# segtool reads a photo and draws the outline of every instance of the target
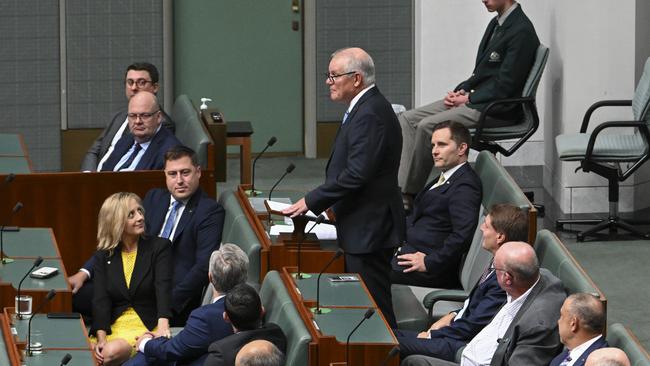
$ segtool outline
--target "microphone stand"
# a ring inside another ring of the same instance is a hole
[[[18,285],[16,299],[18,299],[17,303],[16,314],[17,318],[22,320],[23,319],[23,315],[18,307],[20,307],[19,306],[21,302],[21,287],[23,282],[33,269],[37,267],[41,264],[43,260],[41,256],[39,256],[34,262],[32,266],[27,272],[21,280]]]
[[[350,366],[349,361],[349,343],[351,335],[360,327],[363,322],[371,317],[375,312],[374,308],[369,308],[364,315],[363,319],[359,322],[349,334],[346,340],[346,366]]]
[[[3,247],[3,235],[4,231],[8,231],[6,226],[2,225],[1,227],[0,225],[0,264],[6,264],[14,262],[14,260],[10,258],[6,257],[5,258]],[[23,205],[21,202],[17,202],[15,206],[13,208],[9,217],[9,222],[13,216],[19,211],[22,209]],[[7,179],[4,180],[7,181]]]
[[[319,273],[317,280],[317,290],[316,303],[316,307],[309,310],[316,314],[327,313],[331,312],[331,309],[320,309],[320,297],[319,299],[320,292],[320,280],[322,275],[325,271],[333,262],[344,254],[343,250],[339,248],[335,254]]]
[[[299,280],[309,278],[312,276],[310,275],[301,273],[301,249],[304,239],[304,237],[308,235],[316,226],[324,221],[325,217],[321,214],[316,218],[315,222],[311,227],[301,238],[298,242],[297,265],[297,272],[294,277]]]
[[[28,324],[28,328],[27,351],[27,355],[31,357],[33,354],[33,348],[37,348],[42,348],[42,344],[36,342],[32,348],[31,341],[31,323],[35,316],[44,306],[47,303],[56,295],[56,291],[53,289],[51,289],[46,296],[45,300],[41,303],[37,311],[34,312],[30,318]]]
[[[274,190],[283,179],[295,169],[295,165],[293,163],[289,163],[291,164],[286,168],[285,172],[280,178],[273,186],[269,192],[268,201],[271,201],[271,197]],[[267,225],[269,233],[270,235],[270,232],[272,224],[271,213],[269,212],[268,216]]]
[[[256,191],[255,188],[255,170],[256,164],[258,160],[264,153],[268,148],[276,143],[277,139],[274,135],[268,141],[266,146],[265,147],[256,157],[253,162],[252,169],[251,189],[246,191],[245,193],[250,197],[254,197],[261,193],[260,191]]]

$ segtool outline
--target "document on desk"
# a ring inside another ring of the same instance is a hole
[[[311,232],[317,236],[319,240],[336,240],[337,236],[336,229],[334,225],[326,224],[317,224]],[[273,225],[270,231],[270,235],[278,235],[281,233],[293,233],[293,225]],[[313,224],[308,224],[305,228],[305,233],[309,230]]]
[[[287,208],[291,206],[291,204],[275,201],[270,201],[266,200],[265,202],[267,203],[269,208],[271,211],[280,212]],[[317,215],[312,212],[311,210],[304,214],[309,218],[313,219],[317,219]],[[325,217],[327,218],[327,214],[326,216],[324,212]]]

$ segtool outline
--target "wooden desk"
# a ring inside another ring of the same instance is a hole
[[[240,150],[240,184],[252,184],[251,177],[252,172],[251,169],[251,136],[253,133],[251,122],[245,121],[243,122],[230,122],[226,123],[227,135],[226,144],[230,146],[234,145],[238,145]]]
[[[271,238],[267,235],[265,225],[266,220],[260,218],[251,205],[245,190],[250,189],[250,185],[239,185],[237,193],[237,198],[241,207],[245,214],[249,224],[252,228],[261,244],[260,259],[261,266],[260,273],[260,284],[268,271],[273,270],[281,271],[284,266],[296,266],[298,250],[297,243],[289,240],[284,240],[278,237]],[[320,272],[322,269],[336,253],[337,247],[328,247],[319,241],[304,242],[301,249],[301,272]],[[334,261],[329,267],[330,271],[337,272],[343,272],[345,267],[343,256]]]
[[[364,322],[350,338],[349,357],[349,365],[377,365],[381,363],[392,348],[398,344],[396,339],[383,315],[376,305],[362,280],[357,283],[332,284],[323,276],[321,280],[321,291],[328,287],[337,288],[329,294],[337,292],[338,296],[325,295],[326,291],[321,293],[323,301],[331,305],[320,307],[330,309],[331,313],[315,314],[308,310],[315,305],[315,300],[296,290],[303,281],[311,282],[315,280],[315,276],[308,280],[296,280],[292,275],[297,269],[284,267],[280,275],[298,312],[312,337],[309,349],[310,366],[329,366],[331,363],[345,361],[346,347],[346,339],[351,330],[359,323],[368,308],[375,308],[375,314]],[[367,302],[370,306],[356,306],[348,305],[346,298],[351,296],[365,298],[363,302]],[[397,366],[398,358],[394,358],[389,361],[388,365]]]

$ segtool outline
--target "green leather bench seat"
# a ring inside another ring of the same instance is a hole
[[[650,366],[650,357],[645,349],[641,345],[632,332],[620,323],[614,323],[608,327],[607,340],[610,346],[622,349],[628,357],[632,366]]]
[[[171,113],[171,117],[175,124],[176,128],[175,136],[185,145],[196,151],[200,165],[203,169],[207,169],[208,163],[208,145],[213,144],[212,139],[209,134],[192,103],[187,95],[179,95],[175,102]]]
[[[225,214],[222,238],[222,243],[231,243],[237,245],[247,254],[249,259],[248,282],[251,284],[259,284],[260,280],[260,255],[261,245],[255,233],[251,227],[237,199],[235,192],[231,191],[223,191],[219,197],[218,202],[224,207],[226,214]]]
[[[312,340],[310,334],[291,299],[288,292],[277,271],[269,271],[265,277],[260,290],[260,295],[265,311],[265,321],[274,323],[281,327],[287,338],[287,348],[285,366],[301,366],[309,364],[309,344]]]

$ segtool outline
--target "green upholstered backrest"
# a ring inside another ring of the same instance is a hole
[[[632,107],[634,119],[638,121],[644,120],[650,124],[650,58],[648,58],[645,63],[644,70],[636,89],[632,103]]]
[[[527,79],[522,90],[522,97],[535,97],[537,89],[547,61],[549,52],[549,48],[544,45],[540,43],[536,52],[536,56],[533,64],[530,71]]]
[[[213,143],[209,134],[192,103],[187,95],[180,95],[176,100],[173,107],[171,117],[175,124],[176,128],[175,136],[185,145],[196,151],[200,165],[203,169],[207,169],[208,155],[208,145]]]
[[[505,169],[496,159],[494,155],[487,151],[483,151],[478,154],[474,168],[481,180],[483,197],[482,202],[483,207],[488,209],[493,205],[499,203],[509,203],[517,206],[523,209],[530,210],[532,205],[526,197],[521,189]]]
[[[309,344],[311,340],[310,334],[291,299],[288,292],[277,271],[269,271],[265,277],[260,290],[260,296],[262,300],[262,304],[266,310],[265,317],[265,321],[274,323],[281,327],[287,338],[287,349],[285,363],[286,366],[298,366],[307,365],[309,360]]]
[[[650,366],[650,358],[647,351],[644,349],[634,335],[626,327],[619,323],[614,323],[608,327],[607,340],[610,346],[622,349],[626,354],[630,360],[632,366]]]
[[[261,244],[247,219],[242,208],[237,199],[235,192],[229,190],[221,193],[218,200],[220,204],[224,207],[226,214],[225,214],[222,238],[222,243],[231,243],[237,245],[247,254],[249,259],[248,282],[259,284],[260,272],[261,268],[260,257]]]
[[[482,232],[480,228],[485,219],[487,209],[482,206],[480,210],[478,224],[471,244],[462,267],[460,277],[461,284],[465,290],[469,291],[476,284],[492,256],[487,250],[483,249],[481,244],[483,239]]]

